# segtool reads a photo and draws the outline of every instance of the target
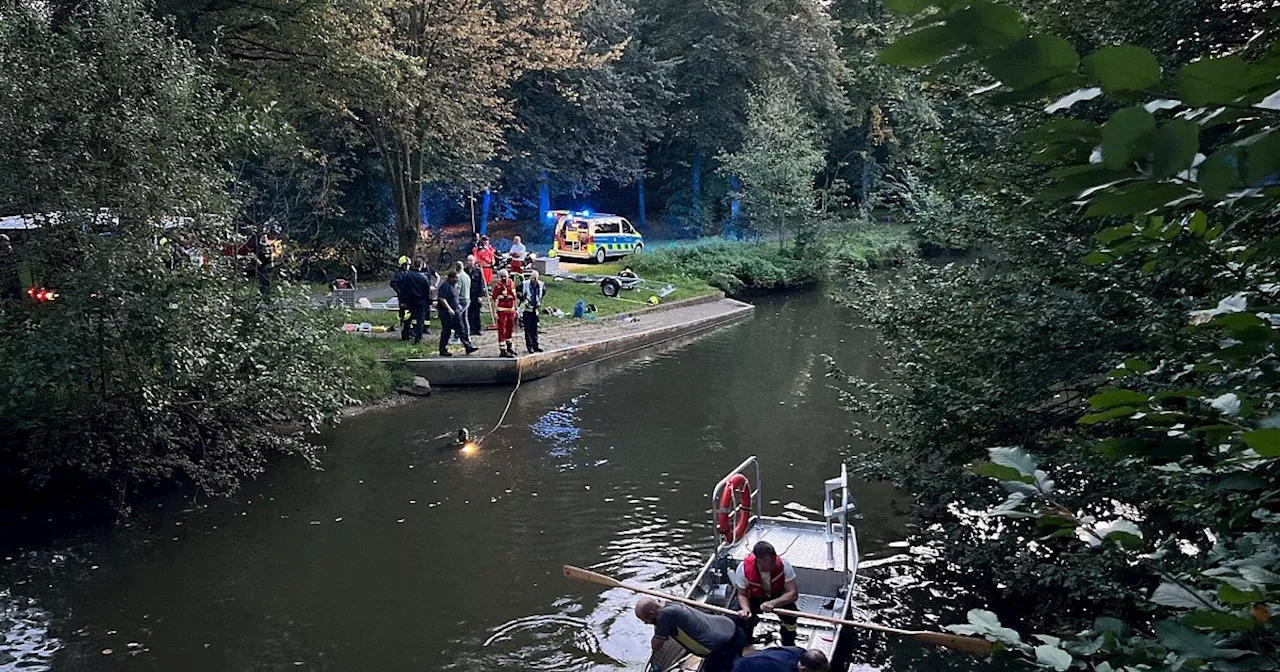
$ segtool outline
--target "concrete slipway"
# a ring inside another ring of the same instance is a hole
[[[471,356],[437,357],[407,360],[406,364],[415,375],[425,377],[433,386],[512,385],[518,380],[529,381],[595,362],[621,356],[674,340],[702,333],[749,318],[755,309],[752,305],[718,295],[688,300],[631,313],[624,316],[603,318],[597,322],[556,331],[556,347],[546,347],[546,352],[522,355],[516,358]],[[515,336],[516,345],[523,346],[523,335],[518,330]]]

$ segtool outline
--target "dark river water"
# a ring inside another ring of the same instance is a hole
[[[324,470],[283,462],[233,500],[201,505],[167,502],[139,508],[128,525],[70,532],[34,543],[9,541],[0,554],[0,670],[254,671],[259,670],[639,670],[648,654],[649,630],[631,615],[632,595],[565,581],[560,565],[576,564],[655,587],[682,591],[714,547],[709,494],[717,479],[749,455],[760,456],[766,513],[813,513],[821,507],[823,479],[838,475],[842,455],[865,449],[849,435],[850,419],[825,376],[827,354],[849,373],[878,377],[871,336],[816,292],[759,299],[753,319],[686,342],[524,384],[503,423],[474,455],[459,454],[446,439],[462,426],[487,432],[505,407],[510,389],[442,390],[429,400],[353,418],[324,436]],[[912,546],[904,515],[910,501],[883,484],[856,483],[859,510],[858,531],[863,557],[856,599],[863,617],[891,626],[934,626],[939,613],[953,619],[955,588],[929,585],[919,571],[929,554]],[[971,663],[894,640],[865,636],[853,642],[853,660],[891,669],[963,669]]]

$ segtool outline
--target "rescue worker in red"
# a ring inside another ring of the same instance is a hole
[[[517,307],[519,300],[514,283],[510,278],[507,270],[501,270],[498,275],[498,279],[494,284],[490,294],[493,305],[491,309],[497,320],[498,341],[501,357],[516,357],[512,342],[515,327]]]
[[[473,253],[476,258],[477,265],[481,270],[486,285],[493,284],[494,268],[496,261],[496,249],[491,245],[488,236],[482,236],[480,240],[480,245]]]
[[[796,602],[799,595],[795,571],[790,562],[778,556],[773,546],[768,542],[760,541],[753,548],[752,553],[745,558],[731,574],[731,579],[738,591],[739,615],[747,621],[746,632],[751,637],[762,613],[771,613],[776,608],[796,610]],[[797,617],[778,615],[782,623],[781,634],[781,644],[785,647],[796,645]]]

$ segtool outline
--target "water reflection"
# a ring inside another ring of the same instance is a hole
[[[646,353],[642,359],[593,365],[522,385],[503,424],[470,456],[451,443],[458,427],[490,428],[507,404],[510,389],[442,390],[421,403],[362,416],[327,434],[323,472],[292,463],[279,465],[235,500],[192,509],[189,502],[138,510],[131,527],[91,530],[83,542],[65,539],[41,546],[45,557],[82,547],[63,564],[0,565],[1,650],[40,669],[108,670],[135,649],[130,671],[375,670],[593,671],[638,669],[647,657],[651,629],[632,617],[633,593],[565,581],[559,568],[570,563],[658,589],[682,593],[715,547],[708,494],[715,481],[751,453],[761,456],[769,513],[813,517],[821,504],[823,480],[839,473],[840,454],[860,451],[837,393],[821,382],[828,353],[847,371],[874,379],[876,364],[865,341],[833,351],[840,338],[855,339],[842,316],[816,295],[792,295],[764,300],[754,320]],[[933,575],[926,549],[890,544],[910,539],[895,491],[881,484],[856,484],[860,544],[866,560],[855,597],[867,620],[906,628],[963,619],[963,591]],[[878,636],[860,636],[853,641],[858,660],[892,669],[946,669],[956,659]]]

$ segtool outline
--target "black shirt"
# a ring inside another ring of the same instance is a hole
[[[441,304],[447,304],[455,313],[461,311],[458,295],[458,288],[455,284],[450,283],[447,279],[441,282],[438,291],[438,299]]]

